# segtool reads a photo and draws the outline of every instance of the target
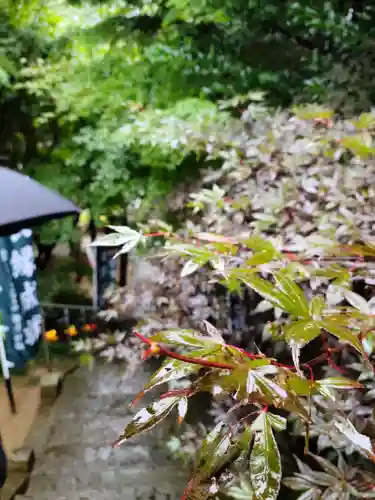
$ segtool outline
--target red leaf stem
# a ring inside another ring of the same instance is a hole
[[[167,356],[174,359],[193,364],[215,368],[234,370],[236,366],[226,363],[215,362],[200,358],[194,358],[182,355],[164,348],[157,344],[158,350],[158,354]],[[302,364],[301,366],[308,369],[310,373],[310,379],[314,382],[314,375],[312,370],[312,366],[327,358],[332,367],[341,371],[343,370],[336,365],[331,358],[331,349],[327,347],[326,352],[307,363]],[[281,363],[271,360],[271,364],[275,366],[287,369],[295,372],[295,366]],[[262,358],[262,355],[257,355],[236,347],[236,349],[251,359],[258,359]],[[138,338],[150,346],[155,346],[155,343],[138,332],[135,332]],[[146,350],[147,353],[155,352],[153,348]]]
[[[159,346],[159,354],[168,356],[168,357],[189,363],[194,364],[216,368],[227,369],[231,370],[235,369],[235,366],[230,364],[211,361],[205,360],[207,359],[194,358],[182,355],[175,352],[170,351],[164,348]],[[148,339],[138,332],[134,332],[141,340],[145,342],[150,346],[154,343]]]

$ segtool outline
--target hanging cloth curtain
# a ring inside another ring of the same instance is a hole
[[[101,247],[96,247],[95,250],[96,261],[94,269],[93,285],[93,306],[97,309],[102,309],[105,305],[105,294],[108,288],[116,284],[117,278],[118,259],[113,259],[119,249],[112,249]]]
[[[31,230],[25,229],[10,236],[0,238],[0,310],[5,331],[5,347],[10,367],[23,368],[29,360],[35,357],[41,332],[41,310],[37,292],[36,271]]]

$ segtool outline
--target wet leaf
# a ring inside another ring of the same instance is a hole
[[[365,144],[363,140],[359,135],[358,137],[352,136],[348,136],[341,139],[341,144],[348,149],[355,155],[361,157],[359,158],[365,159],[373,155],[375,149]]]
[[[256,388],[255,379],[251,370],[250,372],[249,370],[246,382],[246,392],[249,394],[255,392]]]
[[[348,389],[359,388],[364,387],[360,383],[354,380],[351,380],[344,377],[332,377],[324,379],[317,381],[316,380],[316,384],[319,388],[319,386],[327,388],[342,389]]]
[[[320,500],[321,498],[321,490],[320,490],[316,488],[310,488],[310,489],[301,494],[297,499],[298,500]]]
[[[295,310],[295,306],[288,297],[282,292],[276,289],[274,285],[261,277],[254,274],[255,275],[249,275],[245,277],[240,278],[246,285],[258,293],[275,307],[287,312],[294,314]]]
[[[281,431],[286,429],[287,421],[284,417],[270,413],[267,413],[268,418],[271,425],[276,431]]]
[[[131,240],[122,245],[121,249],[114,255],[113,259],[115,259],[119,256],[123,254],[125,254],[129,252],[137,245],[140,240]]]
[[[321,490],[315,487],[312,487],[311,480],[309,481],[307,476],[306,478],[299,475],[292,477],[288,477],[283,480],[283,484],[288,488],[297,491],[305,490],[303,494],[298,497],[298,499],[302,498],[318,500],[321,497],[317,496],[311,496],[313,492],[315,494],[320,494]],[[307,496],[304,498],[305,493]],[[308,492],[310,492],[309,495],[307,495]]]
[[[253,370],[261,368],[263,369],[263,374],[269,367],[269,374],[272,369],[272,373],[276,373],[277,369],[277,367],[276,367],[271,364],[273,359],[264,357],[257,359],[252,359],[245,357],[246,362],[248,367]]]
[[[175,380],[179,380],[199,371],[201,367],[198,365],[186,363],[185,362],[173,359],[166,359],[163,364],[152,376],[149,380],[145,387],[145,391],[149,390],[161,384],[169,382]],[[196,354],[201,354],[202,351],[196,351]]]
[[[313,320],[318,319],[320,319],[321,314],[325,308],[325,302],[323,298],[319,296],[316,296],[311,299],[309,306],[309,313],[311,317]]]
[[[200,380],[200,387],[202,388],[205,387],[201,385],[202,382],[209,382],[206,386],[206,390],[212,389],[213,387],[218,386],[223,390],[229,393],[236,393],[236,398],[242,398],[246,397],[246,380],[247,372],[242,366],[229,372],[224,372],[224,374],[219,375],[216,373],[208,374],[206,381]]]
[[[290,314],[295,317],[309,317],[309,308],[306,297],[305,297],[302,289],[291,280],[291,279],[280,273],[275,273],[276,286],[257,275],[248,273],[246,276],[239,275],[239,278],[248,286],[257,292],[265,299],[271,303],[276,307]]]
[[[305,378],[289,372],[286,379],[285,385],[288,391],[288,392],[293,391],[296,395],[301,396],[307,396],[311,395],[315,388],[315,382]]]
[[[183,256],[194,258],[200,262],[208,262],[210,259],[215,258],[216,254],[206,247],[198,247],[192,244],[185,244],[168,242],[166,245],[166,249],[170,252]]]
[[[167,397],[153,403],[146,408],[144,408],[138,412],[136,414],[132,420],[125,429],[122,435],[118,438],[114,444],[115,447],[119,446],[128,439],[152,428],[165,418],[179,402],[181,398],[177,397]]]
[[[282,408],[290,413],[298,415],[306,422],[310,422],[311,418],[309,412],[302,403],[301,399],[297,397],[294,393],[290,393],[287,399],[281,401],[278,407]]]
[[[202,232],[203,233],[198,233],[194,234],[195,238],[209,242],[218,243],[223,243],[233,245],[237,243],[236,239],[227,237],[217,234],[210,233],[206,233]]]
[[[178,422],[180,425],[183,421],[186,415],[188,407],[188,400],[186,397],[182,397],[184,398],[181,398],[177,405],[178,413]]]
[[[375,344],[375,337],[374,332],[369,332],[367,335],[366,334],[362,340],[363,349],[368,356],[373,353]]]
[[[253,256],[246,260],[245,265],[248,266],[253,266],[258,265],[265,264],[273,260],[275,256],[275,252],[272,248],[272,250],[265,250],[258,252],[256,252]]]
[[[273,244],[269,241],[259,236],[251,236],[251,237],[243,241],[242,240],[242,244],[246,246],[250,249],[261,252],[264,251],[271,252],[275,255],[279,254],[278,253]]]
[[[190,275],[197,271],[200,267],[200,264],[197,263],[192,260],[188,260],[184,265],[181,272],[181,276],[182,278]]]
[[[212,345],[220,345],[222,342],[215,338],[201,335],[193,330],[174,329],[159,332],[149,338],[151,342],[182,346],[201,347],[203,348]]]
[[[144,393],[159,385],[184,378],[186,378],[198,372],[202,367],[198,364],[189,363],[175,359],[167,358],[162,365],[151,377],[145,386]],[[215,361],[225,361],[224,356],[220,356],[220,353],[215,344],[212,349],[202,349],[190,351],[184,355],[187,357],[197,358]]]
[[[251,485],[247,480],[243,479],[241,479],[239,486],[233,486],[229,488],[228,489],[228,495],[235,500],[252,500],[254,496],[252,490]]]
[[[274,273],[277,288],[281,290],[290,301],[292,305],[292,307],[289,312],[294,315],[304,317],[309,317],[309,306],[305,295],[302,289],[289,277],[282,273]]]
[[[90,246],[101,247],[101,246],[108,247],[113,247],[125,245],[130,249],[134,247],[138,244],[142,237],[142,235],[134,231],[134,234],[130,234],[112,233],[101,237],[90,244]]]
[[[206,328],[208,335],[215,339],[219,342],[223,344],[224,344],[224,340],[222,336],[221,336],[219,332],[212,324],[205,320],[203,320],[203,322]]]
[[[220,422],[206,437],[202,444],[201,448],[198,453],[197,459],[196,476],[202,480],[208,479],[209,478],[226,463],[230,463],[239,452],[238,447],[231,439],[231,435],[227,426]]]
[[[255,383],[260,392],[266,396],[270,397],[273,399],[280,399],[278,398],[287,399],[288,395],[287,391],[279,385],[263,375],[254,370],[253,375]]]
[[[293,362],[297,372],[301,377],[303,376],[303,372],[301,371],[299,362],[300,358],[301,346],[298,342],[291,341],[290,344]]]
[[[327,318],[322,321],[318,323],[320,327],[324,329],[339,339],[339,340],[352,346],[360,352],[362,352],[362,346],[359,337],[357,335],[334,319]]]
[[[299,321],[292,324],[286,328],[285,333],[285,339],[289,344],[291,348],[292,352],[293,361],[299,375],[303,376],[299,366],[299,360],[301,348],[314,339],[320,335],[320,327],[314,322],[308,320],[306,321]]]
[[[204,464],[208,462],[210,463],[212,459],[211,455],[223,438],[223,436],[228,434],[229,430],[226,424],[222,422],[220,422],[211,430],[204,440],[199,451],[197,455],[197,468],[204,466]]]
[[[320,335],[321,328],[317,323],[310,320],[304,320],[293,323],[285,329],[284,333],[286,341],[296,343],[302,347]]]
[[[343,290],[343,291],[345,299],[355,308],[359,310],[362,313],[366,315],[370,315],[371,311],[367,301],[362,297],[356,293],[346,289]]]
[[[338,478],[342,478],[343,479],[344,477],[340,470],[336,466],[326,459],[317,455],[310,453],[309,455],[313,457],[319,464],[326,473]]]
[[[143,235],[140,233],[132,229],[125,226],[110,226],[108,227],[116,232],[103,236],[98,239],[90,244],[90,246],[107,246],[111,247],[122,246],[121,250],[117,253],[115,257],[120,254],[129,252],[132,249],[143,239]]]
[[[348,418],[338,417],[334,424],[337,429],[344,434],[347,439],[360,451],[373,461],[375,462],[375,456],[373,448],[369,437],[362,434],[357,431]]]
[[[248,453],[248,452],[250,448],[251,442],[253,435],[252,431],[250,427],[247,427],[242,433],[238,439],[237,440],[236,445],[239,450],[243,453]]]
[[[254,443],[250,459],[250,471],[251,483],[255,496],[257,500],[276,500],[279,492],[281,481],[281,464],[280,455],[275,438],[273,434],[271,423],[266,413],[262,412],[251,427],[256,431]]]
[[[107,227],[118,233],[124,236],[127,236],[129,239],[141,236],[143,236],[142,234],[135,230],[126,226],[118,226],[110,225]]]

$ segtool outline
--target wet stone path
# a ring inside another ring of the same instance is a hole
[[[116,438],[137,409],[130,410],[128,404],[142,388],[148,374],[139,371],[130,378],[124,378],[124,369],[114,365],[97,365],[92,372],[82,367],[66,379],[62,393],[57,401],[52,424],[46,447],[38,452],[26,498],[33,500],[176,500],[180,498],[186,483],[186,475],[177,464],[169,461],[164,450],[155,444],[161,430],[149,432],[124,444],[119,448],[113,450],[110,445]]]

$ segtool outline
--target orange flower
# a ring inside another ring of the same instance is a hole
[[[83,332],[88,333],[90,333],[96,330],[96,324],[84,324],[82,328]]]
[[[146,360],[147,358],[158,355],[159,354],[161,350],[159,346],[155,343],[151,343],[150,346],[150,348],[146,350],[143,354],[142,359]]]
[[[70,325],[65,331],[65,332],[68,336],[73,337],[77,335],[78,333],[77,329],[74,325]]]
[[[48,342],[54,342],[58,341],[57,331],[54,329],[47,331],[44,334],[44,339]]]

